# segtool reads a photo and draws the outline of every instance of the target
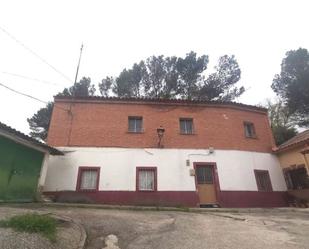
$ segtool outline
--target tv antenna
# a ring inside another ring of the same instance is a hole
[[[83,49],[83,45],[82,43],[80,50],[80,54],[77,67],[75,79],[74,84],[75,86],[77,79],[79,70],[81,58]],[[74,96],[74,91],[73,94]]]

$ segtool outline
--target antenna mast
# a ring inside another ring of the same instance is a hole
[[[75,85],[77,80],[79,69],[81,59],[83,47],[83,45],[82,43],[80,50],[80,54],[78,63],[76,73],[74,84]],[[74,96],[74,93],[73,94]]]
[[[70,107],[68,112],[71,118],[70,119],[70,127],[69,131],[67,144],[68,146],[70,145],[72,129],[73,119],[73,115],[72,108],[73,100],[75,96],[75,87],[77,80],[79,69],[81,58],[83,49],[83,45],[82,43],[80,50],[80,54],[77,67],[75,79],[74,84],[72,88],[72,100],[70,104]]]

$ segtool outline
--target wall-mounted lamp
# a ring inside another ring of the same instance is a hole
[[[213,154],[214,152],[214,147],[209,147],[209,154]]]
[[[163,144],[162,146],[161,141],[164,135],[165,130],[161,125],[158,129],[157,127],[157,132],[159,140],[158,143],[158,148],[163,148]]]

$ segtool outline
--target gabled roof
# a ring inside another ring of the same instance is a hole
[[[244,109],[262,112],[267,112],[266,108],[250,105],[235,102],[227,101],[218,101],[196,100],[174,99],[153,98],[139,97],[114,97],[92,96],[81,97],[63,96],[54,96],[55,101],[58,102],[103,102],[101,103],[108,102],[130,103],[151,104],[155,104],[190,105],[203,105],[212,106],[231,107],[235,107],[240,109]]]
[[[302,132],[293,137],[284,143],[279,146],[276,152],[278,152],[292,148],[299,145],[304,145],[309,144],[309,130],[306,130]]]
[[[51,147],[46,144],[39,141],[19,131],[15,130],[15,129],[0,122],[0,136],[4,136],[16,140],[16,139],[25,144],[29,144],[33,146],[41,149],[44,151],[48,152],[53,155],[63,155],[63,153],[55,148]]]

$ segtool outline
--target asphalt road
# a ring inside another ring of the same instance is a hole
[[[250,213],[243,212],[237,213],[201,213],[162,211],[138,211],[116,210],[63,207],[52,207],[48,208],[44,207],[39,209],[61,215],[67,216],[79,221],[84,225],[88,236],[86,249],[100,249],[105,247],[104,239],[111,234],[116,235],[118,239],[118,246],[122,249],[204,249],[209,248],[221,249],[230,248],[240,249],[244,248],[253,249],[264,248],[262,249],[309,248],[309,212],[294,212],[290,211],[280,212],[275,210],[262,212]]]

